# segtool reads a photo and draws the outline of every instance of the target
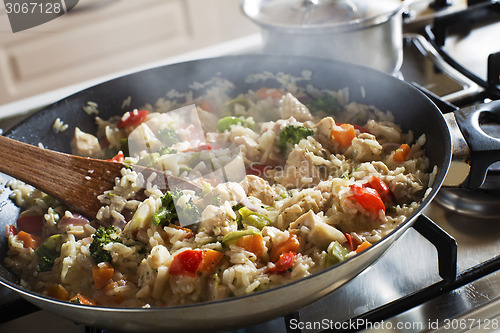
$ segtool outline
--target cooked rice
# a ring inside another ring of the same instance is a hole
[[[56,118],[52,126],[53,131],[57,134],[57,133],[64,132],[69,126],[68,124],[64,124],[64,123],[60,118]]]
[[[146,165],[175,176],[186,178],[203,187],[199,193],[183,189],[176,203],[178,220],[156,226],[151,220],[162,208],[165,191],[156,172],[146,178],[129,167],[124,167],[113,189],[98,196],[103,205],[92,222],[70,212],[58,202],[30,186],[14,179],[7,184],[13,189],[11,199],[24,210],[23,215],[40,215],[43,222],[42,240],[59,233],[62,239],[57,247],[58,255],[50,269],[41,272],[39,255],[17,235],[9,233],[9,252],[3,263],[19,276],[21,285],[48,296],[59,297],[52,292],[54,285],[62,287],[67,293],[65,300],[81,294],[99,305],[129,307],[167,306],[215,300],[257,292],[311,275],[332,264],[333,246],[336,242],[346,249],[346,258],[356,255],[356,248],[350,248],[347,236],[357,245],[364,242],[375,243],[391,232],[417,209],[422,199],[428,194],[437,172],[424,154],[425,134],[415,138],[412,132],[405,133],[396,125],[390,112],[349,101],[349,90],[334,91],[320,90],[307,83],[313,73],[305,70],[300,78],[285,74],[260,73],[249,77],[247,82],[264,82],[273,77],[288,93],[281,98],[259,98],[259,92],[250,91],[236,98],[243,102],[231,104],[229,94],[234,85],[220,78],[192,84],[187,92],[171,91],[154,103],[143,106],[149,113],[144,122],[130,126],[117,126],[125,118],[95,119],[99,128],[95,138],[77,129],[73,147],[80,148],[75,153],[106,158],[122,149],[122,139],[129,138],[129,148],[138,128],[146,144],[137,146],[124,163]],[[185,251],[219,252],[221,257],[204,271],[176,273],[171,264]],[[112,225],[120,232],[119,240],[108,243],[102,248],[111,255],[110,263],[96,262],[91,257],[92,238],[98,227]],[[390,193],[384,208],[377,210],[356,196],[359,190],[369,188],[374,176],[386,185]],[[308,95],[317,96],[328,93],[346,111],[331,117],[325,109],[313,115],[300,100]],[[287,151],[280,147],[280,133],[288,126],[302,126],[315,132],[296,143]],[[356,127],[354,138],[344,147],[332,135],[332,128],[340,123],[356,123],[365,127]],[[216,129],[218,117],[230,115],[245,119],[222,131]],[[192,225],[184,224],[180,211],[188,208],[195,204],[200,213]],[[235,208],[239,204],[246,207],[269,225],[255,225]],[[112,267],[112,274],[103,286],[97,286],[92,271]],[[241,241],[245,236],[237,236],[230,242],[224,237],[244,230],[249,236],[258,234],[256,246]],[[165,145],[159,138],[160,132],[173,128],[179,140]],[[395,152],[403,143],[411,146],[410,157],[402,161],[395,159]],[[183,105],[200,105],[209,100],[213,111],[189,107],[180,112],[167,112]],[[296,238],[300,247],[290,247],[293,259],[286,264],[287,250],[277,251]],[[82,109],[89,114],[98,114],[98,105],[90,100]],[[68,127],[58,119],[54,123],[54,131],[63,131]],[[258,175],[237,174],[242,169],[258,171]],[[109,142],[109,148],[101,151],[102,140]],[[130,105],[130,97],[123,102],[123,107]]]

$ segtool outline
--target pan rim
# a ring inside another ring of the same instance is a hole
[[[329,267],[309,276],[276,287],[237,297],[198,303],[162,307],[140,308],[126,308],[99,306],[88,306],[70,303],[48,297],[36,292],[31,291],[0,276],[0,283],[26,297],[63,306],[68,306],[91,311],[104,311],[131,313],[138,312],[164,312],[170,310],[182,310],[228,303],[233,303],[260,295],[274,293],[284,288],[296,286],[298,284],[307,283],[311,280],[349,263],[361,256],[365,257],[383,244],[392,243],[411,227],[415,220],[421,215],[423,210],[430,204],[441,187],[451,162],[451,153],[444,157],[444,165],[440,165],[431,190],[414,212],[402,223],[374,245],[356,256],[348,259],[336,265]],[[250,55],[234,55],[193,60],[175,64],[171,64],[135,72],[106,81],[79,91],[49,105],[31,115],[5,132],[4,136],[12,136],[26,122],[32,121],[38,117],[42,117],[45,112],[55,105],[62,103],[73,96],[77,95],[101,85],[110,83],[115,80],[136,75],[144,72],[175,65],[198,62],[225,61],[236,58],[257,58],[262,57],[269,58],[269,55],[252,54]],[[451,134],[441,113],[434,102],[413,85],[387,74],[362,65],[348,64],[341,61],[327,60],[304,56],[285,56],[286,59],[302,61],[328,62],[354,68],[360,68],[364,71],[375,72],[392,80],[397,81],[415,94],[420,96],[425,104],[434,109],[433,113],[439,114],[442,128],[446,128],[446,132],[442,133],[445,140],[444,144],[451,150]],[[372,265],[373,263],[363,268],[363,272]]]

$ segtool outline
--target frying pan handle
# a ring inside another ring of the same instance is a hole
[[[454,114],[458,125],[470,149],[470,172],[466,181],[463,185],[467,188],[472,190],[480,187],[484,183],[489,166],[495,162],[500,161],[500,139],[491,136],[484,132],[480,125],[489,122],[500,123],[500,101],[494,101],[489,103],[474,106],[458,110]]]

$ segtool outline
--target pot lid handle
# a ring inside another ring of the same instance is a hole
[[[244,0],[242,4],[242,8],[245,14],[259,24],[276,27],[303,28],[307,27],[312,28],[341,26],[348,25],[354,25],[366,20],[370,20],[380,16],[391,16],[403,6],[403,2],[399,0],[379,0],[375,1],[371,0]]]

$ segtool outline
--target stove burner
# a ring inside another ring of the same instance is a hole
[[[494,191],[483,190],[469,191],[461,189],[457,189],[446,188],[440,190],[434,201],[437,202],[447,209],[461,215],[480,220],[488,220],[500,218],[500,208],[499,204],[500,198],[500,190],[492,190]]]
[[[498,23],[500,16],[500,2],[496,1],[477,0],[473,1],[468,0],[468,8],[447,15],[437,16],[432,24],[426,27],[425,32],[430,42],[440,55],[455,69],[483,88],[488,95],[496,99],[500,98],[500,56],[496,49],[491,51],[481,63],[488,64],[487,71],[483,74],[478,74],[476,68],[474,70],[460,60],[460,53],[452,55],[453,51],[459,49],[451,40],[453,47],[446,47],[446,40],[457,36],[456,40],[460,42],[473,32],[485,27]],[[482,44],[489,47],[493,45],[486,45]]]

